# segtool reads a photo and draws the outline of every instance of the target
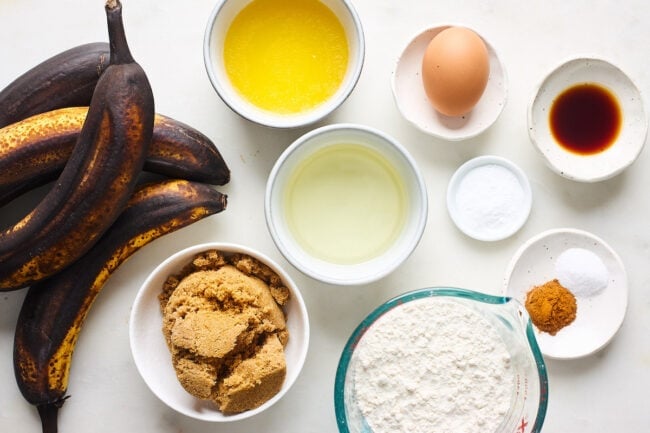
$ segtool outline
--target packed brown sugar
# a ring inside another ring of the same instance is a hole
[[[199,399],[212,400],[224,414],[238,413],[258,407],[275,395],[281,389],[286,373],[286,364],[284,352],[289,336],[286,326],[286,317],[281,307],[289,300],[289,292],[278,275],[265,265],[253,258],[242,254],[226,255],[214,250],[197,255],[191,263],[177,275],[168,278],[159,297],[163,320],[163,333],[171,353],[173,365],[180,384],[191,394]]]

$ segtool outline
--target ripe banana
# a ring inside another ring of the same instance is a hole
[[[29,288],[18,318],[14,347],[14,366],[17,383],[25,399],[37,407],[42,420],[44,433],[56,432],[57,413],[66,398],[71,361],[77,339],[85,318],[95,299],[113,272],[126,260],[143,246],[160,237],[225,209],[227,198],[208,185],[180,180],[168,180],[143,187],[132,196],[126,209],[96,245],[71,266],[49,279],[35,284]]]
[[[22,193],[56,179],[70,156],[88,111],[88,107],[68,107],[42,113],[0,129],[0,206],[5,204]],[[144,165],[144,170],[170,177],[221,185],[228,183],[230,178],[230,171],[214,143],[206,136],[192,127],[158,113],[154,120],[153,136]]]
[[[122,8],[120,2],[109,0],[105,7],[111,48],[110,63],[99,79],[92,98],[87,116],[70,158],[54,186],[36,207],[18,223],[0,233],[0,290],[14,290],[51,276],[77,260],[91,247],[116,219],[131,195],[144,162],[153,131],[154,109],[153,94],[145,72],[133,59],[129,50],[122,21]]]
[[[16,79],[0,92],[0,127],[6,126],[36,114],[68,106],[87,106],[90,102],[95,87],[99,77],[108,65],[110,52],[108,43],[102,42],[97,42],[78,46],[60,53],[35,66]]]

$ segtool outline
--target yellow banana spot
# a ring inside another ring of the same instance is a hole
[[[19,147],[23,147],[27,144],[37,142],[47,137],[64,135],[79,130],[84,122],[87,112],[87,107],[68,107],[36,115],[0,129],[0,157]]]
[[[38,370],[35,363],[33,357],[28,353],[25,357],[24,352],[29,352],[21,347],[17,349],[24,355],[20,356],[21,361],[19,365],[19,373],[21,378],[23,382],[33,382],[37,381],[38,374]]]
[[[50,360],[48,367],[48,372],[47,376],[48,380],[48,385],[50,389],[66,391],[68,385],[71,360],[79,333],[79,329],[76,325],[69,328],[62,344],[57,349]]]
[[[73,324],[68,330],[61,344],[53,355],[49,363],[47,376],[50,389],[58,389],[64,391],[67,389],[72,358],[75,346],[84,321],[99,292],[110,276],[110,272],[104,267],[94,281],[89,292],[89,296],[84,297],[84,302],[78,310]]]

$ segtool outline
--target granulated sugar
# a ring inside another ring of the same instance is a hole
[[[394,308],[385,314],[365,333],[356,350],[358,360],[354,368],[354,389],[359,408],[374,433],[484,433],[495,432],[509,410],[514,384],[510,356],[502,340],[490,323],[471,308],[454,301],[438,297],[431,297],[410,302]]]
[[[509,169],[497,164],[490,164],[477,167],[466,174],[459,184],[456,199],[456,203],[460,217],[471,231],[484,234],[490,236],[496,233],[500,233],[519,223],[523,214],[527,211],[524,205],[526,199],[524,190],[516,176]]]
[[[609,276],[607,268],[599,256],[591,251],[581,248],[569,248],[560,254],[557,259],[555,265],[555,273],[561,285],[571,291],[575,296],[582,297],[589,297],[600,293],[608,286],[609,280]]]

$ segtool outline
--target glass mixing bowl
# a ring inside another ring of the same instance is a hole
[[[402,294],[384,303],[367,316],[354,331],[343,350],[336,373],[334,397],[336,417],[340,433],[373,433],[355,401],[354,378],[355,364],[358,358],[355,351],[365,332],[373,326],[379,317],[394,308],[408,302],[429,297],[440,296],[458,302],[471,308],[486,319],[503,341],[511,357],[511,365],[514,374],[510,408],[499,426],[494,433],[536,433],[541,431],[547,408],[548,390],[547,372],[543,358],[535,339],[532,324],[524,307],[516,300],[508,297],[492,296],[469,290],[453,288],[425,288]]]

